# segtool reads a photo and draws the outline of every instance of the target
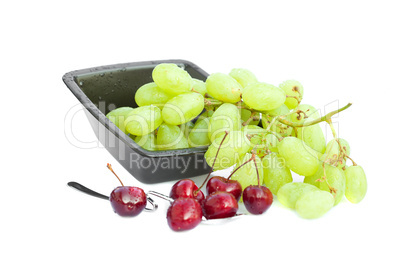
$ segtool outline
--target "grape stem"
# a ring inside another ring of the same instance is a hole
[[[227,181],[229,181],[233,174],[237,171],[242,167],[248,163],[254,160],[252,159],[255,159],[255,155],[253,152],[251,158],[239,166],[230,174],[226,180]]]
[[[120,179],[117,175],[112,168],[111,163],[110,165],[108,162],[107,167],[117,178],[123,187],[124,187],[124,186],[121,180]]]
[[[324,121],[328,122],[328,120],[331,120],[331,117],[336,114],[347,109],[348,108],[352,105],[352,103],[348,103],[348,104],[341,108],[331,112],[321,117],[310,121],[304,122],[298,122],[300,123],[292,122],[290,121],[285,119],[286,115],[285,115],[280,116],[276,119],[283,124],[293,127],[305,127],[317,124]]]
[[[204,98],[204,104],[207,106],[221,105],[224,102],[219,101],[215,99],[209,98]]]
[[[254,121],[254,117],[256,113],[257,112],[252,112],[252,113],[248,119],[246,120],[248,121],[243,122],[242,125],[245,126],[249,124],[253,119]]]
[[[224,141],[228,135],[229,133],[229,131],[225,131],[225,134],[217,150],[217,152],[214,159],[213,163],[209,172],[206,178],[203,182],[201,186],[196,190],[194,192],[195,197],[208,180],[210,176],[213,171],[214,166],[221,147]]]

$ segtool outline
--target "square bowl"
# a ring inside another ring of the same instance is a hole
[[[154,67],[161,63],[173,63],[184,69],[194,78],[205,81],[208,76],[206,72],[193,63],[183,60],[162,60],[158,61],[134,62],[96,67],[68,72],[62,78],[66,85],[82,105],[89,122],[96,136],[101,143],[122,166],[140,182],[150,184],[193,177],[208,173],[211,169],[206,163],[204,157],[207,147],[190,148],[177,150],[151,151],[144,149],[137,144],[106,117],[107,112],[119,107],[138,107],[133,97],[138,88],[147,83],[152,82],[152,72]]]

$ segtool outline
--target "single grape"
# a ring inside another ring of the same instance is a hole
[[[279,154],[285,159],[286,164],[291,170],[300,175],[305,176],[309,176],[314,174],[317,170],[319,166],[319,161],[316,152],[312,149],[305,143],[299,139],[294,137],[285,137],[279,142],[278,146],[278,150]]]
[[[234,104],[224,103],[214,112],[210,120],[209,125],[209,137],[212,142],[218,137],[224,135],[225,131],[236,131],[241,130],[241,122],[239,110]]]
[[[121,130],[126,134],[128,134],[128,132],[125,127],[125,123],[124,122],[130,112],[133,111],[133,108],[129,107],[119,107],[121,108],[117,108],[109,112],[106,116],[111,122],[112,122]]]
[[[250,71],[246,69],[240,68],[235,68],[230,71],[229,75],[232,77],[244,88],[249,85],[255,83],[259,82],[258,81],[255,75]]]
[[[263,180],[265,185],[270,189],[273,194],[277,195],[278,190],[284,185],[293,181],[292,175],[288,167],[286,166],[284,158],[275,153],[271,153],[265,156],[262,160],[263,169],[264,171],[264,175]]]
[[[346,168],[344,172],[345,173],[346,181],[345,197],[351,202],[356,204],[363,200],[366,194],[367,190],[367,181],[365,173],[362,167],[358,165],[354,166],[351,166]]]
[[[150,133],[143,136],[136,136],[134,139],[135,142],[140,146],[145,149],[150,151],[154,151],[157,150],[156,141],[156,137],[153,131]]]
[[[235,79],[230,76],[226,74],[220,73],[215,73],[210,75],[209,75],[206,81],[206,86],[208,94],[214,98],[218,100],[222,101],[226,103],[235,103],[240,101],[242,92],[242,87]]]
[[[297,129],[297,138],[301,139],[303,141],[310,147],[318,152],[323,153],[325,152],[326,148],[326,142],[324,134],[319,124],[314,124],[314,125],[303,127]],[[308,118],[304,122],[308,122],[313,119]]]
[[[192,91],[194,91],[200,94],[201,94],[204,98],[207,93],[206,85],[205,82],[198,79],[194,79],[193,77],[193,86]]]
[[[152,77],[155,83],[163,90],[168,94],[172,95],[176,95],[189,92],[192,88],[193,84],[193,80],[187,71],[179,67],[175,64],[167,63],[163,63],[158,65],[154,68],[152,73]]]
[[[328,185],[328,184],[334,189],[336,190],[336,193],[332,193],[335,195],[335,201],[334,205],[337,205],[342,199],[345,194],[346,180],[346,178],[343,170],[340,169],[326,164],[325,169],[326,180],[320,182],[320,189],[328,192],[332,192],[331,191]]]
[[[308,192],[313,191],[321,191],[316,187],[310,184],[299,182],[290,182],[280,187],[277,193],[277,197],[279,202],[286,207],[294,209],[297,201],[302,195]]]
[[[167,101],[173,97],[174,96],[167,93],[156,85],[156,83],[152,82],[150,83],[145,84],[138,89],[135,94],[135,101],[139,107],[144,106],[153,105],[159,107],[161,110]]]
[[[305,193],[300,196],[296,202],[295,207],[297,213],[303,218],[309,219],[313,219],[318,218],[322,216],[332,208],[334,204],[334,199],[332,195],[325,191],[316,190],[318,191],[310,191]]]
[[[165,123],[172,125],[180,125],[185,123],[193,119],[201,113],[204,108],[204,98],[198,93],[193,92],[191,93],[181,94],[174,97],[167,102],[164,106],[162,110],[162,117]]]
[[[278,86],[285,92],[285,93],[287,97],[285,103],[285,104],[289,109],[293,109],[296,108],[299,103],[297,99],[288,96],[293,96],[298,97],[301,102],[301,98],[302,99],[304,91],[303,87],[300,82],[299,82],[295,80],[287,80],[283,82]]]
[[[280,106],[286,101],[286,96],[282,89],[272,85],[265,83],[258,82],[260,83],[256,83],[249,85],[243,89],[243,93],[242,96],[244,103],[253,109],[261,111],[266,111],[278,108]]]
[[[306,114],[309,119],[316,119],[321,117],[320,114],[320,112],[314,107],[308,104],[299,104],[294,110],[294,111],[297,110],[303,111],[299,113],[292,113],[290,116],[290,121],[297,123],[303,123],[305,118],[305,116]]]
[[[246,189],[247,186],[254,185],[258,185],[258,183],[257,170],[258,168],[258,177],[259,175],[261,182],[264,176],[264,172],[262,163],[261,159],[257,156],[255,156],[255,160],[257,165],[257,169],[256,168],[254,161],[251,161],[246,164],[238,169],[239,170],[235,171],[231,177],[232,180],[236,180],[237,181],[241,184],[242,188],[242,189]],[[243,158],[239,161],[238,161],[234,167],[234,170],[241,165],[247,161],[252,157],[252,153],[246,153]],[[242,201],[242,198],[239,200]]]
[[[134,108],[127,116],[124,122],[127,132],[135,136],[143,136],[153,131],[161,125],[163,121],[162,118],[161,111],[158,107],[151,105],[145,106]]]
[[[208,134],[208,127],[210,119],[210,117],[203,117],[202,119],[198,119],[194,126],[194,127],[191,131],[188,136],[188,142],[191,147],[195,147],[206,146],[210,144],[211,143]]]
[[[288,114],[290,111],[290,109],[284,104],[283,104],[278,107],[277,108],[266,111],[265,114],[271,117],[275,117],[276,116]]]
[[[226,135],[221,135],[212,142],[205,154],[205,158],[208,165],[212,167],[216,155],[216,162],[215,160],[214,170],[220,170],[228,168],[233,166],[237,162],[244,157],[244,155],[252,149],[250,142],[243,131],[230,131],[224,140],[223,139],[224,137]],[[222,141],[223,142],[218,154],[217,155],[217,151]]]
[[[307,176],[305,176],[303,182],[306,183],[313,185],[319,188],[320,188],[320,181],[321,181],[324,174],[323,173],[323,167],[321,163],[320,164],[317,170],[314,174]],[[326,167],[328,166],[330,165],[326,165]]]
[[[158,150],[164,150],[179,149],[188,148],[189,146],[186,138],[181,128],[177,126],[170,125],[165,123],[162,123],[158,129],[157,137],[156,142]]]

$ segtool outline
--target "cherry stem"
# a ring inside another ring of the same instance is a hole
[[[124,187],[124,186],[122,182],[115,172],[113,170],[111,164],[109,164],[108,162],[107,167],[117,178],[123,187]]]
[[[255,165],[257,177],[258,185],[259,188],[261,186],[260,181],[259,173],[257,163],[255,157],[253,159]]]
[[[174,201],[174,199],[170,198],[170,197],[160,193],[154,191],[150,191],[146,194],[150,194],[158,197],[165,200],[171,202],[169,203],[173,203]]]
[[[229,181],[232,175],[238,170],[245,165],[250,162],[254,159],[255,159],[255,154],[252,154],[251,158],[236,168],[229,176],[226,180]]]
[[[208,180],[210,176],[213,171],[214,166],[220,149],[224,141],[228,135],[230,133],[227,131],[225,131],[225,134],[217,150],[217,152],[214,159],[213,163],[209,172],[206,178],[203,182],[201,186],[195,191],[194,190],[194,195],[197,195],[198,193]]]

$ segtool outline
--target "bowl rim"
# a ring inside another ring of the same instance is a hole
[[[81,76],[105,72],[106,71],[116,71],[138,67],[153,66],[163,63],[175,63],[173,64],[188,66],[207,78],[209,74],[195,64],[187,60],[175,59],[169,59],[167,60],[161,60],[145,61],[122,63],[86,68],[72,71],[65,73],[62,77],[63,81],[73,94],[90,114],[109,131],[128,147],[143,156],[152,157],[165,157],[191,155],[198,153],[205,153],[208,147],[208,146],[180,149],[157,151],[150,151],[143,148],[136,143],[126,134],[121,130],[102,113],[99,109],[86,95],[79,86],[76,79]]]

